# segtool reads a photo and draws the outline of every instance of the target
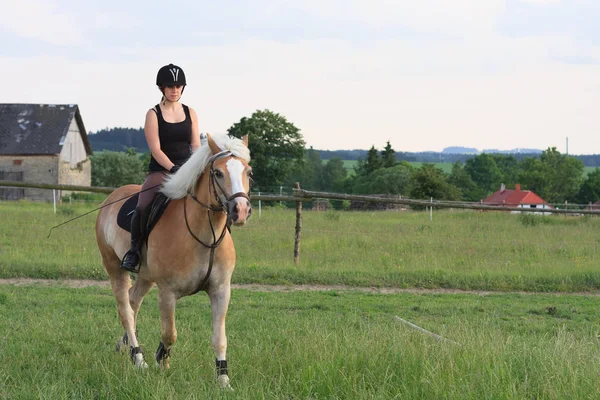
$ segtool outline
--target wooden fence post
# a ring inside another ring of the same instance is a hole
[[[299,260],[299,252],[301,236],[302,220],[302,201],[296,201],[296,220],[295,233],[294,256],[294,264],[298,266]],[[295,182],[295,189],[300,189],[300,185],[299,182]]]

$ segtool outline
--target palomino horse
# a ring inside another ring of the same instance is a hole
[[[117,215],[123,202],[117,200],[140,191],[140,185],[129,185],[116,189],[105,201],[96,221],[96,236],[104,267],[109,277],[112,289],[118,305],[118,311],[125,334],[117,347],[129,344],[132,363],[139,368],[147,367],[136,336],[136,319],[144,297],[156,283],[158,290],[158,298],[161,320],[161,341],[156,354],[157,364],[165,368],[169,366],[170,350],[177,337],[174,316],[176,300],[203,290],[210,296],[213,331],[212,342],[216,358],[218,383],[223,387],[230,387],[227,373],[225,320],[230,298],[230,281],[235,265],[236,255],[233,242],[228,229],[230,224],[243,225],[252,213],[248,195],[251,177],[250,158],[246,137],[242,140],[223,135],[201,136],[201,145],[190,158],[175,174],[170,176],[161,189],[162,193],[172,200],[151,232],[142,251],[142,266],[132,287],[129,272],[120,268],[121,259],[129,248],[130,234],[117,225]]]

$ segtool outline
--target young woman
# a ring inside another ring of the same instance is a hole
[[[151,158],[148,169],[148,174],[142,186],[142,191],[139,195],[137,206],[132,217],[131,226],[131,247],[122,260],[121,267],[132,272],[139,272],[142,229],[147,220],[149,206],[160,186],[164,181],[168,173],[175,173],[179,168],[200,145],[197,115],[193,109],[179,102],[186,84],[185,72],[176,65],[171,64],[161,67],[157,73],[156,84],[162,94],[161,102],[155,106],[146,113],[144,132],[151,154]]]

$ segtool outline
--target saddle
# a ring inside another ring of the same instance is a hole
[[[148,208],[148,217],[146,221],[146,225],[142,227],[142,242],[147,242],[147,239],[150,233],[164,212],[171,201],[167,196],[158,191]],[[131,221],[133,213],[137,205],[139,194],[139,192],[124,202],[119,211],[117,217],[117,225],[128,232],[131,232]]]

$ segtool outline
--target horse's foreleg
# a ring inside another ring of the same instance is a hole
[[[110,279],[113,292],[117,302],[118,310],[122,326],[125,330],[125,334],[121,342],[124,344],[129,344],[131,361],[139,368],[146,368],[147,366],[138,342],[135,330],[135,314],[130,304],[129,296],[130,280],[128,273],[124,272],[120,274],[111,274]]]
[[[226,316],[230,300],[230,284],[225,284],[213,290],[209,290],[209,294],[211,302],[213,331],[212,342],[216,358],[216,372],[219,385],[223,388],[227,388],[231,389],[229,382],[226,357],[227,345],[227,340],[225,326]]]
[[[151,290],[154,285],[154,282],[147,280],[138,277],[135,282],[133,286],[129,290],[129,302],[132,309],[134,313],[134,323],[137,327],[137,316],[145,295]]]
[[[174,317],[176,301],[177,300],[174,294],[167,290],[162,290],[159,286],[159,307],[161,319],[161,343],[160,343],[156,353],[156,358],[157,366],[165,368],[169,368],[170,354],[171,347],[175,342],[177,338],[177,333],[175,325],[175,317]]]

